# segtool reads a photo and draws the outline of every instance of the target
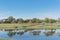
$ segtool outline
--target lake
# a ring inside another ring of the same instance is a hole
[[[8,38],[10,40],[60,40],[60,29],[53,29],[55,30],[51,29],[49,30],[47,29],[42,29],[38,30],[14,30],[12,31],[0,30],[0,38]]]

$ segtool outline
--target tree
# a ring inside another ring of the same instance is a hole
[[[3,20],[0,20],[0,23],[3,23]]]
[[[54,19],[49,19],[50,24],[51,23],[55,23],[57,21]]]
[[[49,23],[49,21],[50,23],[49,18],[45,18],[44,21],[45,23]]]
[[[41,23],[41,20],[40,19],[36,19],[36,23]]]
[[[42,21],[40,19],[34,18],[32,19],[32,23],[41,23]]]
[[[32,23],[36,23],[36,18],[33,18],[32,21]]]
[[[31,18],[29,21],[30,25],[32,22]]]
[[[44,21],[47,23],[52,23],[56,22],[56,20],[48,18],[47,19],[46,17]]]
[[[3,19],[3,23],[11,23],[7,20],[9,19]]]
[[[14,20],[16,19],[11,16],[10,16],[7,18],[10,23]]]
[[[57,22],[60,22],[60,18],[58,18]]]
[[[24,23],[28,23],[30,19],[26,19],[25,21],[24,19]]]
[[[14,20],[10,23],[16,23],[16,20]]]
[[[25,21],[21,18],[18,18],[17,21],[17,23],[23,23]]]

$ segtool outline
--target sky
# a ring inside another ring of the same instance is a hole
[[[7,18],[7,17],[12,16],[16,18],[20,18],[29,19],[34,18],[38,18],[42,19],[48,17],[48,18],[52,18],[56,19],[56,18],[60,17],[60,0],[0,0],[0,19]]]

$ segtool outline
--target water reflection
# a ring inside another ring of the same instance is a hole
[[[24,34],[23,30],[22,32],[18,32],[17,34],[22,35]]]
[[[10,31],[6,34],[10,37],[11,37],[17,34],[18,35],[22,35],[26,32],[24,31],[19,31],[21,30],[17,31]]]
[[[52,30],[54,29],[50,30],[52,29],[47,30],[49,29],[45,30],[46,29],[42,30],[41,29],[39,30],[11,30],[7,31],[9,30],[4,31],[0,30],[0,38],[23,38],[21,37],[26,38],[27,38],[27,37],[31,39],[36,38],[37,39],[41,38],[41,40],[44,40],[46,39],[49,40],[47,39],[51,40],[53,38],[58,38],[56,39],[60,38],[59,35],[60,37],[60,30]],[[1,36],[1,34],[2,34],[2,35]],[[8,35],[8,36],[7,37],[7,35]]]
[[[40,35],[41,31],[30,31],[29,33],[33,35]]]
[[[11,37],[15,35],[17,33],[15,32],[9,31],[8,34],[9,37]]]
[[[44,32],[45,36],[51,36],[56,32],[52,30],[51,30],[50,31]]]
[[[60,36],[60,32],[56,33],[59,35],[57,36]]]
[[[41,31],[39,30],[29,30],[31,31],[27,30],[21,31],[20,29],[20,31],[16,32],[18,31],[13,32],[15,31],[9,31],[8,36],[12,37],[13,36],[16,34],[22,36],[20,35],[24,35],[24,33],[29,31],[29,34],[36,36],[34,35],[40,35]],[[52,36],[55,32],[55,30],[46,30],[43,32],[45,35],[46,36]]]

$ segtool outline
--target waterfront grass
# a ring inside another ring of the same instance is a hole
[[[60,23],[38,23],[40,24],[36,23],[31,23],[33,24],[26,23],[18,24],[14,23],[16,24],[0,24],[0,29],[58,29],[56,28],[60,29]]]

